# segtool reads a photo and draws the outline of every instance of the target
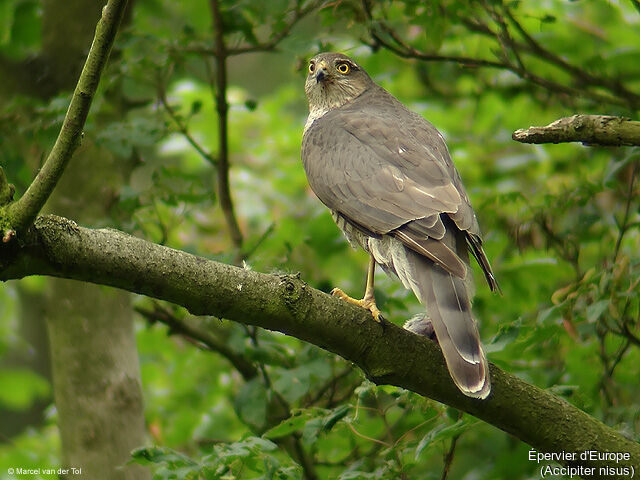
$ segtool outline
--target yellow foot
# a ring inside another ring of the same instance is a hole
[[[382,313],[378,308],[375,302],[375,298],[366,296],[362,300],[355,299],[349,296],[340,289],[336,287],[331,291],[331,295],[338,297],[348,302],[369,310],[376,321],[380,323],[384,320]]]

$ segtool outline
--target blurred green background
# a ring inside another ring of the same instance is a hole
[[[364,288],[366,254],[351,250],[325,209],[309,190],[298,153],[307,110],[303,89],[307,59],[319,51],[341,51],[355,58],[376,81],[442,131],[479,217],[487,252],[505,295],[491,295],[478,268],[475,309],[490,362],[560,396],[636,440],[640,439],[640,309],[639,304],[640,252],[637,148],[601,148],[578,145],[522,145],[511,140],[512,131],[580,112],[636,117],[640,104],[640,6],[637,1],[379,1],[222,1],[227,80],[230,190],[243,239],[233,242],[219,203],[218,173],[210,160],[219,157],[219,126],[214,93],[219,89],[210,3],[203,1],[138,0],[131,3],[85,129],[84,162],[73,160],[68,170],[82,169],[92,180],[72,180],[60,187],[72,192],[86,188],[101,201],[94,207],[58,200],[49,209],[88,226],[117,228],[157,243],[264,272],[297,272],[313,286],[328,292],[336,284],[356,298]],[[204,319],[230,349],[257,369],[255,377],[244,376],[222,356],[150,319],[153,311],[186,322],[187,312],[137,296],[135,329],[145,407],[146,446],[136,457],[160,478],[403,478],[536,479],[538,465],[527,460],[528,446],[491,426],[428,399],[395,388],[374,386],[346,361],[292,338],[215,319]],[[0,164],[21,195],[57,136],[78,70],[56,70],[78,28],[93,30],[96,18],[51,18],[53,1],[3,0],[0,6]],[[55,466],[62,462],[44,324],[57,299],[47,293],[48,278],[29,278],[0,285],[0,479],[14,465]],[[376,285],[378,304],[390,320],[400,324],[422,308],[400,283],[379,272]],[[295,457],[285,443],[292,437],[304,455]],[[81,60],[90,43],[84,42],[75,52]],[[269,431],[291,413],[295,419]]]

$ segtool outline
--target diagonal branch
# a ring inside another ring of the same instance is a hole
[[[247,382],[258,375],[258,371],[255,366],[241,355],[232,350],[225,342],[221,340],[209,329],[205,323],[196,318],[180,319],[175,316],[170,312],[157,305],[151,310],[140,307],[135,307],[135,310],[146,319],[151,322],[159,322],[165,324],[173,331],[181,334],[188,338],[195,340],[200,344],[205,346],[208,350],[216,352],[228,360]]]
[[[198,153],[202,158],[215,167],[217,163],[216,158],[197,142],[197,141],[190,133],[187,125],[180,117],[170,104],[167,98],[164,86],[158,86],[158,98],[171,119],[172,119],[178,130],[184,137],[187,141]]]
[[[302,7],[300,2],[297,3],[292,17],[279,31],[272,33],[271,37],[263,42],[253,45],[242,46],[228,49],[228,55],[238,55],[246,53],[250,53],[276,50],[279,43],[289,35],[291,31],[297,23],[310,13],[320,7],[324,2],[324,0],[314,0]]]
[[[621,452],[628,455],[628,460],[584,459],[577,455],[573,461],[561,458],[560,463],[586,467],[610,466],[640,469],[640,445],[558,397],[525,382],[493,365],[491,369],[493,391],[486,401],[474,400],[461,394],[450,379],[440,350],[435,343],[391,324],[382,325],[372,320],[368,312],[312,288],[293,275],[268,275],[216,262],[158,245],[109,229],[93,230],[79,227],[71,221],[56,216],[45,216],[37,219],[21,247],[15,241],[12,248],[0,251],[0,280],[16,279],[31,275],[48,275],[112,286],[182,305],[195,314],[208,314],[285,333],[329,350],[355,363],[374,383],[400,386],[467,412],[515,436],[538,450],[548,452]],[[606,478],[629,478],[621,473]]]
[[[8,218],[13,229],[19,232],[28,228],[37,216],[56,186],[74,152],[80,144],[83,130],[89,110],[112,46],[127,4],[127,0],[109,0],[102,12],[102,16],[97,25],[93,42],[73,95],[61,129],[57,139],[45,163],[25,193],[19,200],[8,207]]]
[[[514,132],[512,136],[513,140],[524,143],[552,143],[581,142],[588,145],[617,146],[627,146],[640,145],[640,121],[633,121],[627,118],[601,115],[575,115],[559,119],[544,127],[536,127],[532,126],[527,129],[520,129]]]

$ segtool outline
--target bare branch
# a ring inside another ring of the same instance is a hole
[[[394,30],[382,20],[374,19],[371,5],[367,0],[363,0],[363,12],[369,23],[368,28],[372,40],[364,42],[374,49],[382,47],[401,57],[431,62],[446,62],[457,63],[463,67],[493,68],[509,71],[522,79],[539,86],[552,93],[566,95],[571,98],[582,97],[598,102],[621,106],[628,109],[634,109],[640,102],[640,95],[625,88],[620,79],[597,76],[568,63],[558,56],[544,48],[532,38],[506,9],[506,14],[526,42],[516,41],[510,34],[506,23],[493,7],[485,6],[492,18],[500,28],[496,31],[478,20],[462,19],[462,23],[470,31],[486,36],[495,40],[502,53],[500,60],[450,55],[444,55],[418,50],[408,43]],[[529,68],[522,57],[521,52],[528,53],[569,73],[582,88],[559,82],[550,77],[537,75]],[[509,52],[515,59],[514,63],[509,58]],[[591,89],[585,87],[605,87],[598,89]]]
[[[636,162],[633,166],[626,195],[625,204],[625,209],[622,222],[619,225],[619,232],[614,250],[613,261],[614,265],[616,263],[620,250],[624,236],[629,231],[629,220],[631,203],[634,197],[634,187],[639,168],[640,163]]]
[[[227,51],[229,55],[237,55],[246,53],[270,51],[274,51],[282,40],[287,37],[296,24],[310,13],[321,6],[324,2],[324,0],[315,0],[310,2],[302,8],[297,4],[292,17],[281,30],[274,34],[266,41],[253,45],[244,46],[233,48],[229,48]]]
[[[525,41],[531,53],[537,57],[560,68],[573,76],[579,84],[604,87],[614,94],[627,100],[631,108],[635,109],[640,103],[640,96],[624,87],[622,83],[619,79],[600,76],[591,73],[570,63],[553,52],[546,49],[532,37],[516,19],[508,7],[503,6],[506,15]],[[518,47],[514,43],[514,49]]]
[[[189,143],[200,155],[204,159],[213,166],[216,166],[217,162],[214,156],[198,143],[189,131],[187,125],[180,117],[169,103],[166,97],[166,93],[163,86],[158,88],[158,98],[178,129]]]
[[[223,264],[148,242],[111,229],[90,230],[59,217],[45,216],[37,219],[22,245],[13,244],[13,248],[0,250],[0,280],[20,278],[29,275],[49,275],[108,285],[178,304],[198,315],[213,315],[285,333],[334,352],[359,366],[374,383],[400,386],[469,413],[519,438],[539,450],[549,452],[580,452],[588,450],[629,453],[628,465],[640,469],[640,445],[553,394],[529,384],[495,366],[490,366],[493,387],[490,397],[484,401],[472,399],[461,394],[450,379],[442,354],[436,343],[391,324],[382,325],[372,320],[369,312],[314,289],[293,275],[269,275]],[[621,467],[613,461],[577,459],[572,465]],[[615,475],[609,478],[627,478]],[[352,334],[356,327],[359,335]]]
[[[156,305],[153,310],[137,307],[135,309],[138,313],[151,322],[160,322],[166,325],[173,331],[196,340],[206,347],[207,349],[218,353],[228,360],[233,366],[242,376],[246,380],[250,380],[258,375],[258,371],[255,366],[243,357],[232,350],[226,343],[222,341],[209,329],[205,323],[196,318],[181,319],[172,314],[173,313]]]
[[[102,12],[102,16],[97,25],[93,42],[73,95],[58,137],[45,163],[25,193],[19,200],[8,207],[8,218],[13,229],[19,232],[29,227],[44,205],[56,186],[74,152],[80,144],[84,125],[103,70],[106,64],[127,4],[127,0],[109,0]]]
[[[544,127],[532,127],[515,131],[512,136],[513,140],[524,143],[552,143],[581,142],[587,145],[616,146],[627,146],[640,145],[640,122],[621,117],[598,115],[575,115],[571,117],[564,117]]]

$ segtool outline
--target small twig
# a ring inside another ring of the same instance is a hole
[[[299,3],[294,10],[293,18],[278,32],[268,40],[264,42],[253,45],[230,48],[227,51],[228,55],[237,55],[245,53],[261,52],[270,51],[274,51],[279,43],[285,38],[286,38],[297,23],[311,12],[323,4],[324,0],[317,0],[311,2],[301,9]]]
[[[437,419],[439,417],[432,417],[422,422],[403,433],[396,441],[394,445],[394,448],[398,446],[402,440],[406,438],[408,435],[417,430],[428,423],[429,423]]]
[[[445,480],[447,479],[454,456],[457,442],[460,436],[461,435],[457,435],[452,438],[451,442],[450,447],[446,454],[445,453],[444,462],[443,472],[440,480]]]
[[[355,429],[352,424],[347,422],[346,424],[353,433],[357,436],[364,439],[378,444],[386,447],[390,447],[392,446],[388,443],[378,439],[362,434]]]
[[[631,340],[627,338],[624,344],[618,350],[615,357],[609,366],[607,373],[608,377],[613,377],[614,372],[619,363],[628,349],[631,345]]]
[[[532,127],[515,131],[512,135],[513,140],[524,143],[550,143],[581,142],[588,145],[617,146],[640,145],[640,121],[635,121],[622,117],[599,115],[575,115],[571,117],[564,117],[544,127]]]
[[[621,332],[630,342],[639,347],[640,347],[640,336],[635,335],[630,329],[627,323],[624,323],[622,327],[623,332]]]
[[[227,60],[228,54],[224,39],[224,26],[218,0],[210,1],[214,27],[213,28],[216,64],[216,81],[214,95],[218,117],[218,127],[219,145],[217,169],[218,196],[233,244],[240,253],[243,242],[243,236],[239,227],[235,214],[229,186],[228,124],[228,105],[226,97],[227,85]]]
[[[377,410],[382,420],[386,430],[387,437],[391,445],[397,445],[397,440],[393,433],[391,425],[389,424],[386,412],[387,409],[381,409],[378,397],[376,395],[375,400]],[[402,459],[399,452],[397,448],[392,448],[392,451],[399,469],[401,479],[406,480],[406,475],[403,464]],[[391,408],[391,404],[388,408]]]
[[[310,13],[319,8],[325,3],[325,0],[315,0],[302,7],[298,4],[293,11],[293,16],[278,32],[271,32],[271,36],[266,40],[253,44],[247,44],[235,47],[227,47],[226,50],[227,57],[245,54],[245,53],[268,52],[273,52],[278,51],[278,45],[289,35],[296,24]],[[204,42],[195,42],[184,47],[174,50],[178,51],[194,53],[202,55],[217,56],[217,49]]]
[[[627,99],[632,109],[635,109],[640,102],[640,95],[628,90],[624,86],[618,79],[599,76],[592,74],[587,71],[575,66],[554,53],[546,49],[532,37],[516,19],[508,7],[503,6],[506,15],[525,41],[531,53],[537,57],[552,64],[570,74],[582,85],[588,85],[604,87],[614,94]]]
[[[158,87],[158,97],[161,103],[180,132],[188,142],[200,155],[204,159],[211,164],[215,166],[217,162],[214,156],[200,145],[190,133],[187,126],[169,103],[167,99],[164,87]]]
[[[253,255],[262,244],[273,232],[275,228],[275,222],[272,222],[269,226],[264,232],[257,240],[254,245],[243,253],[243,259],[246,260],[253,256]]]
[[[330,390],[335,388],[336,383],[340,380],[346,377],[354,371],[351,367],[345,369],[341,372],[335,375],[319,388],[315,395],[308,401],[306,405],[309,406],[315,405],[322,397],[326,392]]]
[[[57,139],[45,163],[23,196],[8,207],[8,216],[13,229],[19,232],[30,226],[55,188],[73,154],[80,144],[85,123],[104,68],[106,64],[127,4],[127,0],[109,0],[102,12],[102,16],[97,25],[93,42],[81,73]]]
[[[638,171],[639,162],[635,162],[629,182],[628,190],[626,194],[625,211],[623,216],[623,220],[619,228],[619,233],[614,251],[613,261],[614,265],[617,259],[624,236],[629,229],[629,218],[630,208],[633,197],[633,192],[635,181]]]
[[[293,449],[296,455],[297,459],[301,466],[303,471],[304,479],[307,480],[318,480],[318,476],[315,467],[315,463],[312,456],[311,459],[307,451],[303,448],[300,436],[299,434],[293,434],[291,435],[293,442]]]
[[[482,1],[482,6],[498,25],[500,28],[500,32],[495,35],[503,51],[505,63],[509,63],[509,52],[510,50],[516,60],[518,67],[521,71],[525,71],[526,69],[525,65],[521,57],[517,46],[511,35],[507,24],[502,16],[493,8],[487,5],[486,1]]]
[[[537,75],[525,67],[519,52],[523,50],[537,56],[537,53],[532,46],[513,40],[506,29],[506,24],[499,32],[495,32],[489,27],[483,23],[463,19],[462,22],[469,30],[495,39],[503,52],[501,61],[452,55],[442,55],[424,52],[416,49],[407,43],[392,29],[382,21],[374,20],[371,6],[367,0],[363,0],[363,11],[369,23],[368,28],[372,41],[362,40],[375,50],[382,47],[401,57],[433,62],[448,62],[457,63],[464,67],[471,67],[494,68],[509,71],[516,75],[520,78],[556,94],[563,94],[572,98],[581,96],[599,102],[622,106],[628,108],[640,102],[640,95],[625,89],[619,80],[592,76],[589,85],[602,86],[613,92],[614,96],[587,89],[580,89]],[[589,73],[575,69],[572,74],[587,78]],[[506,50],[511,50],[516,58],[516,63],[509,61]],[[393,42],[387,41],[376,29],[381,29]],[[550,58],[540,58],[553,64],[550,53]]]
[[[230,349],[226,343],[218,339],[211,333],[210,328],[202,328],[197,320],[191,321],[184,319],[180,319],[168,310],[156,304],[153,310],[149,310],[141,307],[133,307],[136,311],[150,322],[159,322],[165,324],[173,331],[179,333],[188,339],[197,341],[196,345],[218,353],[228,360],[246,381],[258,376],[258,371],[254,365],[243,357]]]

